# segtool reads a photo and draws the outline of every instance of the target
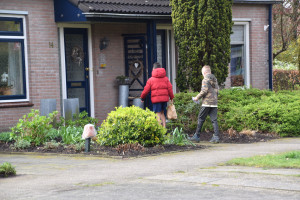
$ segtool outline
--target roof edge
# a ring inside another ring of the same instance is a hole
[[[276,4],[283,3],[283,0],[266,0],[262,1],[258,0],[234,0],[233,3],[237,3],[248,4]]]
[[[93,12],[95,13],[87,12],[85,13],[83,13],[87,18],[92,17],[110,18],[128,18],[151,19],[170,19],[171,17],[171,15],[166,15],[148,14],[129,14],[111,13],[101,13]]]

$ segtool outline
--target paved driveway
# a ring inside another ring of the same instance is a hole
[[[16,166],[17,177],[0,179],[0,199],[78,199],[99,199],[103,200],[126,199],[130,200],[153,199],[185,199],[189,200],[194,199],[266,199],[275,200],[279,199],[300,200],[300,169],[267,169],[244,167],[220,166],[219,164],[227,161],[233,158],[282,152],[293,150],[300,150],[300,138],[287,138],[262,143],[246,144],[216,144],[207,149],[194,151],[167,154],[156,156],[127,159],[113,159],[90,156],[75,156],[32,154],[0,154],[0,163],[9,162]]]

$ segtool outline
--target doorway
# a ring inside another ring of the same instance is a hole
[[[80,112],[86,111],[90,117],[90,94],[89,75],[88,42],[88,29],[84,28],[64,28],[64,38],[65,52],[65,56],[66,76],[67,98],[79,98],[79,108]]]

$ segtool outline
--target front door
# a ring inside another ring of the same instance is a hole
[[[129,91],[129,95],[132,97],[140,97],[147,80],[146,55],[146,41],[144,36],[128,36],[124,38],[125,54],[125,72],[126,76],[130,77],[131,83]]]
[[[65,28],[64,30],[65,52],[66,72],[67,98],[78,98],[79,102],[80,112],[85,111],[90,114],[90,103],[89,96],[90,98],[89,83],[89,67],[88,58],[88,45],[87,29],[83,28]]]

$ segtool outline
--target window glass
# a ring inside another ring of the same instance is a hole
[[[244,86],[245,84],[245,73],[244,56],[244,45],[231,45],[231,54],[230,71],[231,87]]]
[[[162,35],[158,35],[156,36],[157,46],[157,62],[161,64],[162,66],[163,64],[163,60],[162,56],[163,52],[162,47],[163,43],[162,45]],[[165,67],[164,65],[163,67]]]
[[[245,24],[237,24],[232,27],[233,34],[232,32],[231,37],[231,59],[229,68],[230,72],[230,77],[229,75],[230,81],[230,87],[237,87],[246,86],[247,84],[247,79],[246,58],[246,43],[245,39],[246,37]]]
[[[20,41],[10,41],[0,40],[0,97],[1,97],[9,95],[24,95],[24,89],[23,70],[24,66],[23,65],[23,43]]]
[[[242,25],[234,25],[232,28],[233,34],[231,34],[231,43],[243,43],[244,41],[244,26]]]
[[[20,29],[20,22],[10,21],[4,21],[0,20],[0,31],[7,31],[14,32],[18,32],[22,31]]]
[[[0,34],[3,35],[22,35],[23,30],[22,29],[22,19],[14,18],[12,18],[0,17]]]

